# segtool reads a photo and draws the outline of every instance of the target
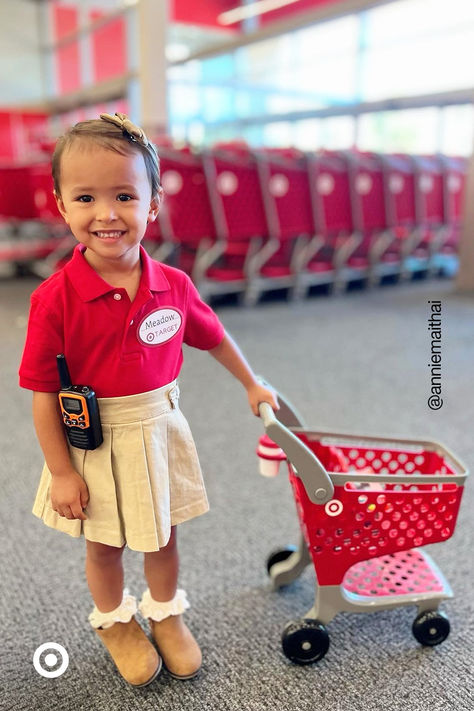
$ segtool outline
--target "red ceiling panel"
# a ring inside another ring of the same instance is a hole
[[[59,40],[78,29],[78,10],[76,6],[72,5],[63,5],[55,4],[53,7],[53,15],[54,35],[56,40]]]
[[[95,81],[98,82],[117,76],[123,75],[127,69],[126,26],[125,21],[123,17],[118,17],[105,25],[94,31],[92,35],[93,71]],[[105,13],[101,11],[90,11],[90,20],[93,21],[100,19]]]
[[[225,11],[232,9],[239,5],[239,0],[201,0],[201,2],[196,2],[196,0],[170,0],[170,18],[172,21],[196,25],[201,25],[224,29],[229,29],[218,23],[217,20],[218,15]]]
[[[79,45],[77,41],[70,44],[65,45],[59,48],[57,52],[56,70],[59,93],[63,94],[76,89],[80,87]],[[59,40],[78,29],[78,11],[76,7],[71,6],[53,5],[53,32],[55,40]]]
[[[260,25],[262,26],[275,21],[280,21],[290,16],[292,16],[301,12],[308,11],[322,6],[333,5],[341,2],[341,0],[296,0],[298,1],[273,11],[264,14],[260,16]]]
[[[173,21],[191,24],[211,26],[223,29],[237,29],[239,25],[224,26],[217,22],[217,18],[220,13],[233,9],[242,4],[241,0],[203,0],[199,3],[194,0],[170,0],[170,16]],[[325,5],[336,4],[342,0],[298,0],[292,4],[259,16],[260,25],[267,24],[301,12],[307,11]]]

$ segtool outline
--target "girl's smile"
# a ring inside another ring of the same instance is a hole
[[[114,242],[116,241],[125,234],[125,231],[97,231],[93,233],[97,237],[103,241],[109,241]]]

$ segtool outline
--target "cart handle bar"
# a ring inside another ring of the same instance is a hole
[[[334,494],[334,487],[327,472],[319,460],[309,448],[277,419],[270,404],[263,402],[258,405],[260,416],[263,422],[266,434],[282,449],[296,471],[304,486],[309,499],[315,504],[321,505],[331,500]]]

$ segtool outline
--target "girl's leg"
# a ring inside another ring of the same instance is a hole
[[[96,606],[102,612],[108,612],[116,609],[122,601],[123,591],[123,573],[122,556],[124,547],[118,548],[86,540],[86,575],[90,591]]]
[[[161,660],[152,644],[135,618],[132,607],[136,607],[136,600],[129,595],[127,602],[123,596],[123,577],[122,555],[124,547],[118,548],[86,540],[86,573],[88,583],[96,608],[89,619],[101,641],[108,651],[121,675],[133,686],[143,686],[149,684],[158,674],[161,668]],[[101,619],[101,613],[114,613],[110,616],[117,619]],[[118,621],[127,618],[128,622]]]
[[[180,592],[183,598],[176,597],[179,566],[179,559],[177,545],[176,527],[172,527],[170,539],[167,546],[155,552],[145,553],[144,568],[151,598],[144,602],[145,596],[140,606],[142,613],[149,618],[153,637],[165,664],[169,672],[177,678],[186,679],[194,677],[198,672],[201,666],[202,656],[199,646],[183,620],[181,612],[188,606],[184,593]],[[174,612],[169,611],[174,608]]]
[[[176,595],[179,566],[179,559],[177,545],[177,541],[176,526],[172,526],[169,543],[158,551],[144,554],[144,570],[150,593],[153,599],[159,601],[169,601]]]

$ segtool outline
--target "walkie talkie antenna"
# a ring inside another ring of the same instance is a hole
[[[60,379],[61,389],[68,389],[72,387],[72,383],[66,360],[64,354],[57,354],[57,365]]]

